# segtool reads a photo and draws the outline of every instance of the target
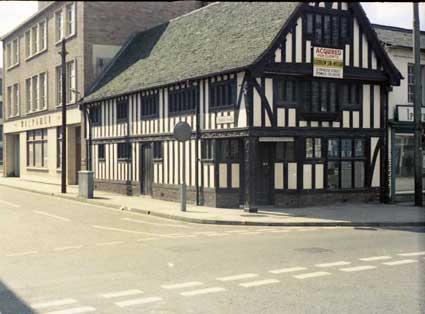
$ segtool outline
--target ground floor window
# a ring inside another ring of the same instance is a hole
[[[56,150],[57,168],[59,169],[61,168],[62,158],[62,127],[57,127],[57,137],[56,144],[57,152]]]
[[[365,188],[365,168],[366,164],[365,143],[364,139],[343,138],[341,139],[334,138],[336,139],[328,139],[328,151],[327,174],[327,188],[333,190],[342,189]]]
[[[47,168],[48,155],[47,136],[47,129],[38,129],[40,130],[27,131],[27,167]]]

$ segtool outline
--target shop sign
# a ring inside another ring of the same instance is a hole
[[[318,47],[314,47],[313,64],[313,76],[317,77],[334,78],[343,78],[343,59],[344,49],[338,49]]]
[[[403,122],[414,122],[414,107],[412,106],[402,106],[398,105],[400,106],[396,106],[397,114],[398,121]],[[422,122],[425,122],[425,107],[422,107],[421,110],[421,118]]]
[[[230,115],[226,116],[221,116],[217,115],[216,118],[216,124],[221,124],[234,123],[234,116],[232,112]]]

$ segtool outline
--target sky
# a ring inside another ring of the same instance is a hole
[[[413,11],[411,3],[403,2],[365,2],[362,3],[367,15],[372,23],[408,28],[412,29],[412,19]],[[0,37],[12,30],[37,11],[37,1],[0,1]],[[421,3],[419,15],[420,17],[421,30],[425,30],[425,3]],[[3,49],[0,41],[0,67],[2,67],[3,61],[3,57],[2,55]]]

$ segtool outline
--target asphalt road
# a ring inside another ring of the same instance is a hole
[[[19,314],[134,313],[183,314],[238,313],[250,314],[311,313],[379,313],[425,314],[425,228],[377,228],[256,227],[203,225],[184,223],[96,206],[0,187],[0,314]]]

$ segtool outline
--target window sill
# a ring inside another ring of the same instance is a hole
[[[148,120],[152,120],[159,119],[159,115],[157,114],[158,115],[143,116],[140,117],[140,119],[144,121]]]
[[[27,61],[27,62],[32,60],[34,58],[42,54],[47,51],[47,46],[46,48],[26,58],[25,61]]]
[[[7,68],[7,71],[9,71],[19,66],[19,63],[18,63],[16,64],[15,64]]]
[[[43,112],[48,111],[48,110],[47,106],[46,108],[40,110],[27,112],[26,115],[26,116],[30,116],[35,114]]]
[[[61,38],[55,42],[55,46],[59,46],[64,38],[66,42],[70,40],[74,37],[76,36],[76,32],[75,32],[71,34],[62,38]]]
[[[156,162],[163,162],[163,158],[153,158],[153,161]]]
[[[48,172],[48,169],[47,168],[31,167],[26,167],[27,170],[31,171],[44,172]]]

